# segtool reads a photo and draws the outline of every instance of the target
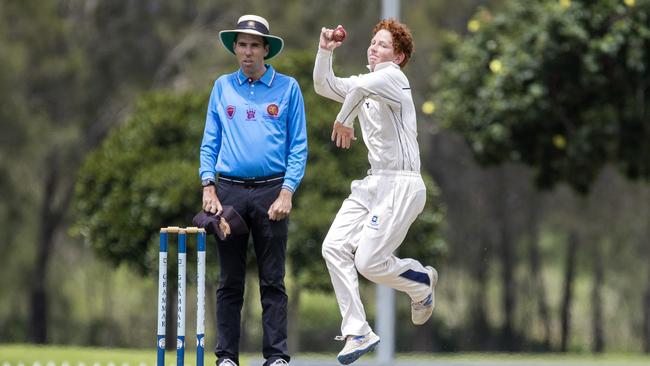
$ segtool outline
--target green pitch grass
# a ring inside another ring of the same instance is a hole
[[[73,347],[20,345],[0,345],[0,366],[34,366],[37,362],[41,366],[73,366],[108,366],[156,366],[156,349],[152,347],[151,350],[141,350]],[[185,351],[185,365],[194,366],[196,359],[195,352]],[[176,351],[166,353],[165,365],[176,365]],[[205,353],[205,365],[213,365],[215,357],[211,350]],[[241,361],[248,362],[244,357]]]
[[[156,366],[156,352],[154,348],[146,350],[45,346],[17,345],[0,345],[0,366]],[[461,354],[398,354],[398,362],[408,364],[409,360],[421,362],[434,361],[438,364],[447,362],[451,365],[465,364],[470,365],[491,365],[499,364],[511,366],[516,365],[583,366],[600,365],[633,366],[650,365],[650,356],[641,354],[617,354],[607,353],[603,355],[581,354],[505,354],[493,353],[487,354],[471,353]],[[296,355],[295,360],[328,360],[335,361],[335,354],[302,354]],[[240,365],[248,366],[251,360],[261,360],[261,354],[240,356]],[[196,353],[187,351],[185,355],[185,366],[195,366]],[[165,365],[176,365],[176,352],[166,352]],[[205,359],[205,366],[214,365],[215,357],[211,350],[206,352]]]

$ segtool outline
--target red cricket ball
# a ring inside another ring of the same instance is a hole
[[[332,36],[332,40],[336,41],[337,42],[341,42],[345,40],[346,36],[347,35],[345,29],[341,26],[339,26],[333,31]]]

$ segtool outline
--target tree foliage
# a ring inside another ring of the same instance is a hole
[[[198,155],[205,117],[208,95],[204,93],[175,95],[160,92],[148,95],[139,101],[132,117],[109,136],[100,148],[89,155],[80,171],[75,192],[75,205],[78,229],[101,256],[117,264],[123,262],[131,264],[142,272],[146,272],[154,268],[157,249],[156,240],[160,228],[167,226],[188,226],[194,213],[200,206],[200,185],[198,181]]]
[[[586,192],[604,165],[611,162],[616,165],[630,178],[650,178],[650,129],[647,106],[650,101],[648,69],[650,62],[650,1],[614,0],[551,0],[537,1],[511,0],[498,15],[483,9],[468,23],[469,34],[464,37],[450,35],[441,55],[441,66],[434,83],[436,104],[439,108],[438,117],[444,124],[460,131],[465,137],[478,160],[484,164],[495,164],[507,161],[522,162],[535,168],[538,186],[551,187],[558,182],[566,182],[579,192]]]
[[[122,120],[118,116],[130,107],[132,98],[150,87],[165,58],[196,15],[192,13],[198,2],[136,1],[91,2],[80,0],[62,0],[43,2],[33,0],[0,2],[0,60],[4,66],[0,74],[0,120],[3,132],[0,138],[0,189],[7,198],[0,203],[0,235],[9,246],[18,237],[28,244],[22,257],[33,256],[22,277],[24,282],[19,291],[26,294],[29,312],[26,318],[30,341],[43,344],[52,340],[47,330],[53,323],[47,319],[54,311],[50,306],[63,296],[51,283],[50,260],[59,249],[75,247],[64,237],[69,225],[70,204],[77,171],[87,152],[99,145],[114,122]],[[171,70],[164,75],[156,77],[160,84],[176,74],[178,70]]]

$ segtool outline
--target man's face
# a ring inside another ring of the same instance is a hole
[[[252,76],[258,74],[264,67],[264,57],[269,53],[269,46],[264,44],[263,37],[244,33],[239,33],[235,41],[234,50],[241,68],[247,76]]]
[[[373,37],[367,51],[368,63],[372,71],[374,71],[376,65],[385,62],[394,61],[399,57],[394,53],[392,34],[387,30],[381,29]]]

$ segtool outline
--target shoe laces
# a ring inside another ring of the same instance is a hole
[[[274,361],[270,366],[276,366],[289,365],[289,364],[286,360],[282,359],[278,359]]]
[[[344,336],[340,335],[342,336],[337,336],[333,338],[337,341],[343,341],[347,342],[352,341],[360,342],[364,340],[368,335],[352,335]]]
[[[427,308],[431,306],[432,302],[432,297],[430,293],[426,298],[420,301],[412,303],[412,307],[416,310],[422,310]]]
[[[221,361],[218,366],[237,366],[232,360],[228,359],[225,359]]]

